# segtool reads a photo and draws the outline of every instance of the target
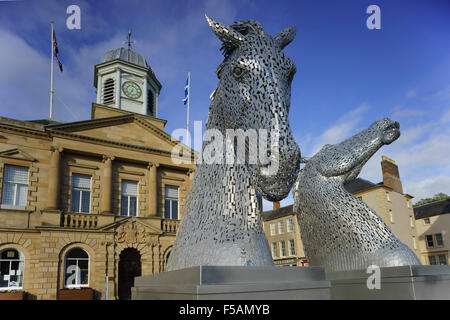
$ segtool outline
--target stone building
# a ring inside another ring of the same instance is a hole
[[[92,103],[91,120],[66,123],[60,123],[51,120],[23,121],[0,117],[0,290],[23,290],[36,299],[56,299],[67,289],[91,288],[99,299],[128,299],[135,276],[157,273],[164,270],[175,236],[181,213],[193,179],[195,164],[175,164],[172,160],[172,150],[179,143],[164,131],[166,121],[158,118],[158,97],[161,85],[144,57],[133,51],[121,48],[108,52],[96,67],[94,85],[97,89],[97,103]],[[178,152],[193,159],[193,151],[183,145]]]
[[[450,229],[450,199],[446,199],[416,207],[414,209],[418,242],[418,247],[420,252],[419,256],[422,264],[431,265],[446,265],[450,264],[449,252],[450,248],[450,237],[449,233]]]
[[[414,213],[411,201],[412,196],[403,193],[398,167],[393,160],[383,156],[381,164],[383,181],[377,184],[371,182],[360,178],[355,179],[345,186],[346,190],[358,197],[376,211],[399,239],[413,250],[419,258],[420,252],[417,242],[416,224]],[[265,233],[272,251],[275,264],[280,265],[307,265],[308,260],[304,253],[300,235],[301,231],[298,228],[297,218],[293,211],[293,205],[280,208],[278,203],[274,203],[274,210],[265,212],[263,215]],[[287,232],[286,226],[292,222],[294,223],[294,228],[290,227],[291,233]],[[295,251],[290,251],[291,245]]]
[[[286,206],[281,208],[279,202],[274,202],[273,210],[264,212],[263,215],[263,219],[264,231],[266,235],[275,265],[284,266],[304,266],[308,265],[303,248],[303,245],[300,236],[300,232],[297,217],[293,212],[293,205]]]

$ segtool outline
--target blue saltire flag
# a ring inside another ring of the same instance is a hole
[[[189,76],[186,81],[185,90],[185,98],[183,99],[184,105],[186,105],[189,97]]]

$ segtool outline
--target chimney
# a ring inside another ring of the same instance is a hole
[[[381,164],[383,177],[383,184],[388,187],[392,188],[393,190],[403,194],[402,184],[400,178],[398,167],[395,162],[395,161],[385,156],[382,156],[382,160]]]
[[[274,202],[273,203],[273,210],[276,210],[280,208],[280,202],[278,201]]]

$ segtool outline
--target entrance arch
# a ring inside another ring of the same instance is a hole
[[[134,248],[125,248],[120,254],[119,258],[118,279],[118,296],[120,300],[131,300],[131,289],[134,285],[134,278],[140,276],[141,276],[141,256],[138,250]]]

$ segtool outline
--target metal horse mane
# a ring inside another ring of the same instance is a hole
[[[378,214],[366,204],[344,189],[344,184],[356,178],[364,165],[379,148],[396,140],[400,135],[399,124],[386,118],[375,122],[368,128],[348,139],[336,145],[326,145],[316,154],[306,161],[306,165],[301,171],[294,187],[294,195],[295,207],[305,252],[311,265],[324,267],[326,271],[336,271],[364,269],[371,265],[382,267],[420,264],[415,254],[396,237]]]
[[[281,50],[295,38],[295,27],[285,29],[274,37],[266,33],[258,22],[253,20],[237,22],[230,27],[206,17],[210,27],[223,44],[222,48],[225,58],[217,70],[219,82],[212,101],[206,125],[207,130],[213,129],[221,134],[220,139],[224,146],[230,129],[243,131],[267,129],[270,141],[276,141],[277,148],[270,150],[270,166],[262,161],[255,163],[248,162],[231,164],[219,161],[214,163],[202,163],[198,165],[190,192],[186,203],[174,246],[167,267],[167,271],[202,265],[232,265],[273,266],[273,261],[262,226],[260,195],[269,200],[280,200],[287,196],[298,174],[300,159],[300,151],[294,140],[289,126],[288,117],[290,102],[291,81],[295,72],[295,65]],[[227,150],[215,150],[215,158],[220,160],[227,157]],[[210,141],[204,140],[202,148],[202,155],[210,148]],[[252,146],[249,142],[245,144],[246,155]],[[279,169],[269,174],[270,168]]]

